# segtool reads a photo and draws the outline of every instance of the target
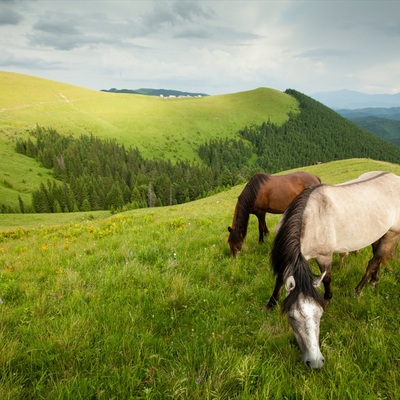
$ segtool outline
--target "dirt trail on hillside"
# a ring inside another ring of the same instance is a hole
[[[71,102],[63,93],[59,93],[56,95],[59,99],[60,100],[49,102],[42,102],[30,104],[25,104],[7,108],[0,108],[0,113],[4,113],[3,112],[16,110],[25,109],[37,107],[54,104],[65,103],[71,103]]]

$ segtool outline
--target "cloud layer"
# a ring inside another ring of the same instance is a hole
[[[284,90],[290,87],[309,94],[317,91],[348,89],[371,93],[395,93],[400,91],[400,54],[398,50],[400,39],[399,5],[397,1],[312,1],[291,0],[287,1],[219,0],[140,1],[98,0],[52,1],[0,0],[0,70],[20,72],[96,89],[115,87],[132,89],[141,87],[166,88],[215,94],[248,90],[263,86]]]

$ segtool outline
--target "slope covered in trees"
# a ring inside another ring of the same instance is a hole
[[[106,209],[116,210],[125,207],[133,208],[166,205],[182,203],[209,195],[220,186],[233,185],[233,181],[223,182],[219,173],[214,173],[212,168],[187,162],[180,162],[173,164],[168,160],[151,160],[143,158],[137,148],[126,149],[123,145],[117,144],[115,140],[104,141],[92,136],[82,135],[81,137],[63,136],[50,129],[38,128],[32,134],[32,139],[22,140],[17,143],[17,151],[35,158],[44,166],[53,170],[54,178],[63,182],[61,186],[50,180],[33,193],[32,205],[35,212],[57,212],[86,211]]]
[[[136,148],[127,148],[113,140],[104,141],[93,136],[83,135],[78,138],[61,135],[51,129],[37,128],[28,139],[18,141],[16,148],[18,152],[37,159],[44,166],[53,170],[54,176],[61,184],[49,180],[47,185],[42,184],[32,195],[32,207],[35,212],[53,212],[86,211],[104,209],[118,210],[124,208],[148,207],[182,203],[203,197],[245,181],[255,172],[260,170],[270,173],[320,162],[351,158],[369,158],[396,163],[400,163],[400,148],[367,132],[316,101],[294,90],[285,91],[299,101],[301,113],[291,116],[288,122],[280,126],[268,121],[259,126],[246,127],[239,131],[236,139],[212,139],[199,146],[198,153],[202,163],[178,162],[174,164],[164,159],[145,159]],[[20,200],[19,212],[24,212],[28,208]]]
[[[347,109],[336,110],[339,114],[355,123],[370,132],[388,141],[397,145],[400,145],[400,107],[394,107],[390,108],[369,108],[349,110]]]
[[[285,91],[299,100],[301,113],[291,117],[287,123],[280,127],[267,123],[259,127],[246,128],[240,132],[242,137],[252,142],[258,157],[258,163],[261,168],[267,171],[274,172],[285,169],[307,165],[317,162],[321,162],[358,157],[364,157],[396,163],[400,163],[400,152],[398,147],[381,139],[343,118],[330,109],[303,94],[293,90]]]

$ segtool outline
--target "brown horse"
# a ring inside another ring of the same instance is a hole
[[[228,227],[229,235],[228,241],[232,256],[235,257],[237,252],[241,250],[243,242],[246,236],[248,223],[250,214],[254,214],[258,218],[259,238],[259,243],[264,242],[264,234],[268,236],[269,232],[266,224],[265,215],[267,212],[275,214],[282,214],[297,195],[307,188],[322,183],[319,177],[300,171],[278,176],[274,176],[261,173],[255,174],[246,185],[239,197],[236,205],[232,223],[232,227]]]

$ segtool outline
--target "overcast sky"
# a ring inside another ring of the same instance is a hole
[[[281,90],[292,88],[307,94],[323,91],[347,89],[370,93],[400,93],[400,1],[336,0],[289,1],[249,0],[180,0],[174,1],[152,0],[0,0],[0,70],[24,73],[97,90],[113,88],[161,88],[215,94],[231,93],[263,87]]]

